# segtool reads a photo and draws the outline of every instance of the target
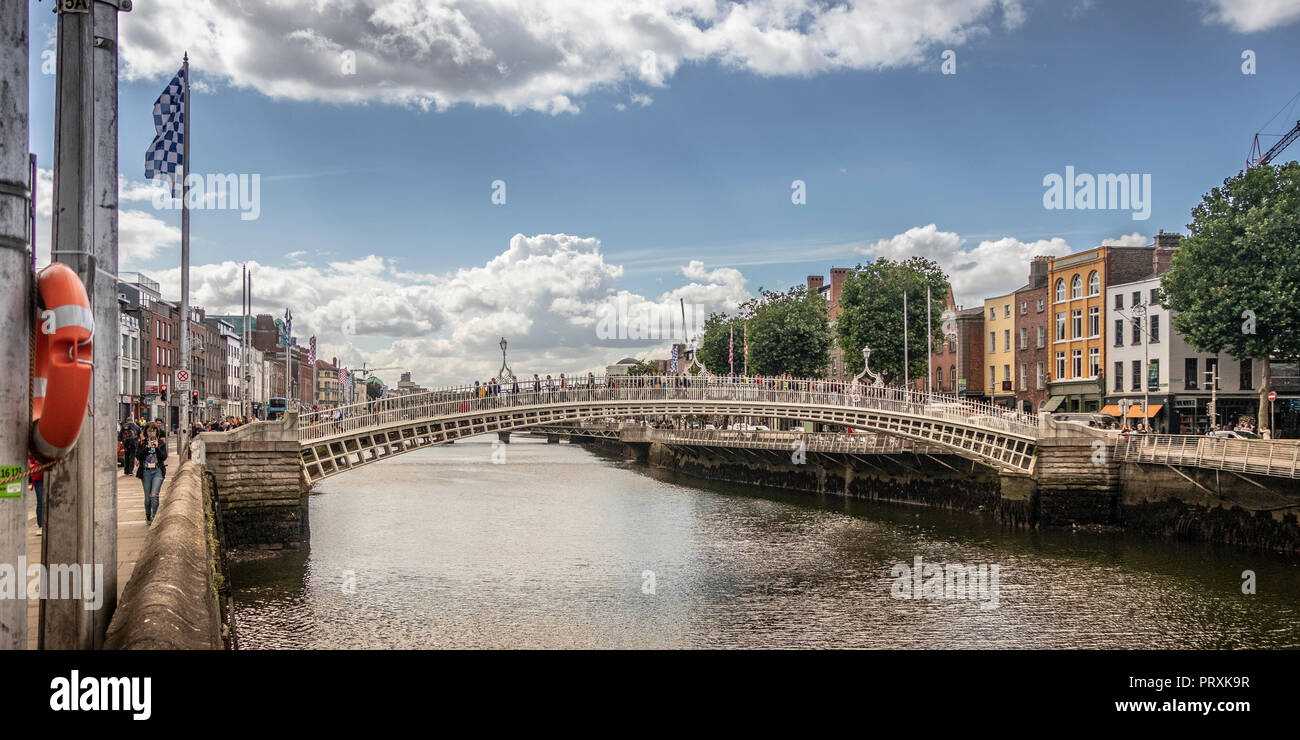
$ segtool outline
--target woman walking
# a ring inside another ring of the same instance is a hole
[[[156,428],[152,426],[146,428],[145,436],[141,440],[136,455],[139,468],[137,475],[141,478],[145,497],[145,510],[147,522],[150,526],[157,512],[159,504],[159,495],[166,471],[167,445],[164,439],[159,436]]]

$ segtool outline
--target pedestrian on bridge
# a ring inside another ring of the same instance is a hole
[[[167,443],[159,436],[155,427],[151,426],[146,429],[146,433],[136,454],[139,467],[137,475],[141,478],[145,496],[145,510],[147,523],[151,524],[158,508],[160,490],[166,474]]]

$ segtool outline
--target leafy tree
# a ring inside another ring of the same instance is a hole
[[[1296,361],[1300,352],[1300,163],[1293,161],[1283,166],[1257,166],[1225,180],[1222,187],[1214,187],[1192,211],[1191,236],[1183,240],[1161,280],[1162,303],[1175,312],[1171,326],[1201,353],[1227,353],[1236,358],[1249,358],[1262,367],[1263,380],[1259,390],[1259,421],[1262,426],[1267,419],[1267,395],[1272,385],[1269,359]]]
[[[923,257],[912,257],[902,262],[895,262],[883,257],[866,266],[859,264],[846,277],[841,287],[840,312],[835,327],[837,340],[845,356],[846,368],[850,375],[857,374],[864,345],[871,347],[871,369],[882,374],[890,385],[903,381],[904,336],[903,297],[907,293],[908,331],[908,374],[910,378],[925,377],[931,352],[942,343],[941,318],[944,298],[949,290],[949,280],[937,263]],[[930,328],[936,344],[927,351],[926,344],[927,335],[925,301],[927,285],[931,292]]]
[[[627,375],[632,376],[660,375],[660,371],[658,365],[642,360],[629,368]]]
[[[815,295],[809,295],[805,286],[799,285],[784,293],[762,292],[762,299],[752,304],[747,322],[750,351],[748,367],[750,374],[771,375],[789,374],[798,377],[824,377],[830,363],[831,336],[826,301]],[[743,328],[737,328],[737,360],[743,360]]]
[[[741,317],[730,317],[726,314],[712,313],[704,324],[704,331],[699,344],[698,357],[710,372],[726,375],[731,368],[728,360],[730,332],[734,327],[738,333],[743,332]],[[736,351],[739,358],[741,350],[740,340],[738,336]]]

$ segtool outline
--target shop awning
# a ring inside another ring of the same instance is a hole
[[[1143,418],[1142,407],[1141,403],[1134,403],[1129,409],[1126,418],[1132,418],[1139,419]],[[1161,404],[1149,404],[1147,407],[1147,413],[1146,418],[1151,418],[1157,415],[1164,406]]]
[[[1067,398],[1063,396],[1053,396],[1047,400],[1041,410],[1043,412],[1049,412],[1047,413],[1055,412]]]
[[[1105,406],[1101,409],[1100,413],[1116,417],[1120,417],[1121,413],[1118,405],[1111,404]]]

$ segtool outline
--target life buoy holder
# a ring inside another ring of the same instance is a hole
[[[36,273],[38,307],[32,397],[32,427],[29,447],[35,456],[46,461],[61,459],[71,451],[77,442],[84,420],[92,382],[94,321],[87,293],[79,276],[68,265],[52,263]]]

